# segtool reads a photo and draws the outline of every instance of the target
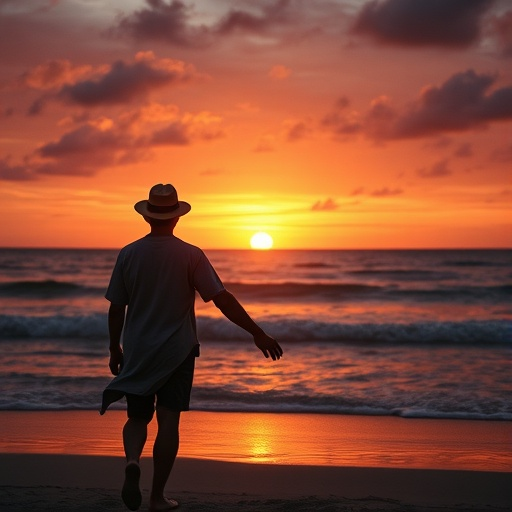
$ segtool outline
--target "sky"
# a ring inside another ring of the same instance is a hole
[[[132,209],[135,202],[147,198],[151,185],[171,182],[193,210],[178,223],[175,235],[203,248],[248,248],[252,234],[261,230],[273,236],[274,248],[328,249],[512,247],[512,3],[506,0],[192,0],[0,0],[0,246],[118,248],[148,233],[148,224]]]

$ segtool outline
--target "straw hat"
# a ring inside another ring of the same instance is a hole
[[[178,201],[178,197],[176,189],[170,184],[157,184],[150,189],[148,200],[144,200],[137,202],[134,206],[135,210],[143,216],[155,219],[169,219],[185,215],[191,210],[191,205],[183,201]]]

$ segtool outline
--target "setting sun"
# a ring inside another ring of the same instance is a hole
[[[268,233],[264,232],[256,232],[251,238],[250,242],[251,248],[260,250],[264,250],[271,249],[273,245],[273,239]]]

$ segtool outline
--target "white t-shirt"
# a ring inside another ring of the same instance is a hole
[[[127,305],[123,336],[124,365],[120,374],[113,379],[105,390],[114,392],[101,409],[126,394],[149,395],[158,390],[198,344],[194,306],[196,290],[206,303],[225,289],[222,282],[202,250],[173,236],[153,236],[149,235],[124,247],[119,253],[105,297],[113,304]]]

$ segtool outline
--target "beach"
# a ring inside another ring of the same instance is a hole
[[[261,510],[300,511],[320,510],[325,511],[349,510],[354,511],[372,510],[421,511],[482,510],[490,511],[509,510],[511,502],[512,476],[508,473],[370,468],[345,468],[310,466],[289,466],[246,464],[178,458],[173,471],[171,496],[181,502],[180,510],[201,511]],[[0,456],[3,484],[0,488],[0,511],[38,510],[65,511],[126,510],[119,497],[122,480],[123,462],[122,458],[93,456],[4,454]],[[151,472],[150,459],[142,460],[143,511],[147,507],[149,479]]]
[[[168,495],[179,500],[184,511],[430,511],[509,511],[512,507],[512,430],[511,323],[511,251],[273,251],[269,253],[218,250],[207,252],[229,289],[234,291],[251,313],[281,342],[285,352],[280,362],[266,361],[245,334],[220,316],[215,307],[197,300],[197,322],[202,355],[197,359],[190,411],[182,415],[180,452],[168,486]],[[123,402],[115,403],[103,417],[98,414],[102,391],[111,378],[108,368],[108,338],[104,292],[118,251],[111,250],[2,249],[0,259],[0,511],[126,511],[120,497],[124,466],[121,430],[126,417]],[[156,426],[152,423],[142,461],[143,510],[147,510],[151,475],[151,448]]]
[[[346,463],[318,458],[318,464],[309,464],[308,453],[293,453],[309,435],[296,430],[298,421],[303,418],[311,428],[322,423],[322,415],[244,415],[246,424],[254,425],[255,416],[273,432],[277,416],[282,424],[288,425],[288,436],[281,432],[284,450],[270,440],[265,454],[261,444],[242,449],[239,439],[250,439],[249,430],[239,431],[243,422],[231,413],[204,413],[193,411],[183,414],[181,450],[168,485],[168,494],[181,502],[181,510],[200,511],[268,510],[289,511],[394,510],[398,511],[509,510],[512,503],[512,481],[510,449],[512,426],[509,422],[410,419],[360,416],[335,416],[338,426],[339,444],[348,444],[346,453],[352,452]],[[92,411],[72,411],[55,413],[3,411],[0,418],[3,432],[0,459],[0,511],[42,510],[61,511],[126,510],[119,497],[124,465],[120,440],[120,428],[124,420],[123,412],[113,411],[100,418]],[[150,452],[154,431],[152,427],[142,461],[143,510],[147,509],[148,493],[152,474]],[[317,437],[311,452],[323,452],[329,444],[335,453],[334,439]],[[231,423],[231,436],[224,430]],[[292,445],[290,440],[295,438],[299,444]]]

